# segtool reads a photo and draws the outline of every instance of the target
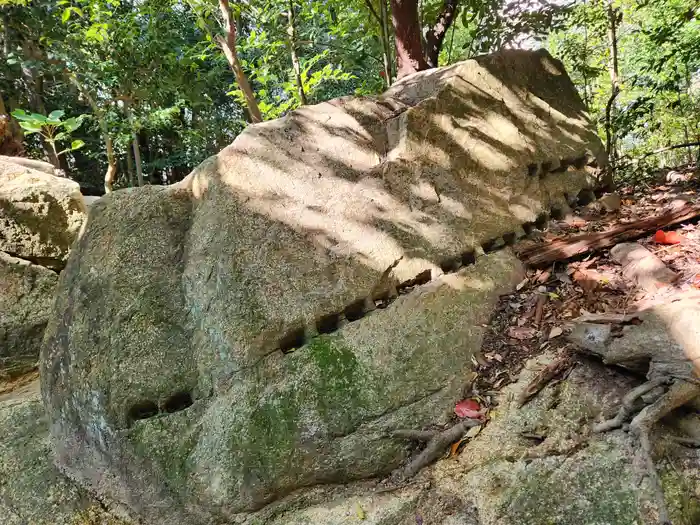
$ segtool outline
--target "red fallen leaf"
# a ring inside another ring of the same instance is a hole
[[[662,230],[658,230],[654,236],[654,241],[659,244],[663,244],[670,245],[677,244],[681,243],[681,236],[674,231],[668,232],[663,232]]]
[[[478,419],[482,417],[481,407],[479,403],[472,399],[465,399],[456,404],[454,410],[457,416],[463,418]]]
[[[671,232],[666,232],[665,239],[665,243],[668,244],[678,244],[682,242],[682,238],[678,233],[674,231],[669,231]]]

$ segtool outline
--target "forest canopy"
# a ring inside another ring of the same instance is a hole
[[[700,140],[700,44],[699,1],[681,0],[579,0],[575,1],[511,0],[255,0],[0,0],[0,142],[7,146],[5,153],[44,158],[79,182],[87,194],[142,184],[167,184],[180,180],[204,159],[228,145],[248,123],[277,118],[299,106],[347,95],[379,94],[398,77],[426,68],[442,66],[505,47],[545,47],[566,65],[622,177],[626,168],[695,162]]]

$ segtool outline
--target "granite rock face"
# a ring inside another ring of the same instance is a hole
[[[0,327],[0,375],[19,375],[36,366],[45,328],[51,311],[53,296],[58,280],[58,275],[49,269],[12,257],[0,252]]]
[[[36,366],[44,330],[49,316],[58,279],[57,273],[65,264],[70,248],[86,218],[85,206],[77,183],[49,174],[46,163],[27,159],[0,156],[0,377],[18,375]]]
[[[71,180],[53,175],[16,162],[10,157],[0,157],[0,250],[14,256],[60,271],[65,265],[71,246],[77,237],[86,217],[86,207],[78,184]]]
[[[177,524],[226,523],[301,488],[384,475],[402,463],[411,451],[407,442],[388,437],[387,430],[446,422],[450,415],[496,299],[521,279],[520,265],[506,245],[545,213],[591,188],[596,165],[604,163],[602,147],[587,119],[575,89],[560,64],[544,52],[510,51],[407,77],[378,99],[346,98],[300,109],[281,119],[249,127],[225,150],[204,162],[180,184],[166,188],[150,187],[114,192],[91,205],[87,225],[64,270],[41,356],[42,391],[60,468],[80,484],[126,506],[150,523]]]

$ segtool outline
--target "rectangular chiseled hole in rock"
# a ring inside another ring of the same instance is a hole
[[[300,327],[290,332],[281,338],[279,342],[279,348],[284,353],[288,353],[302,347],[306,342],[306,336],[304,327]]]
[[[562,208],[558,207],[552,207],[551,211],[551,215],[552,219],[556,220],[560,220],[564,218],[564,212]]]
[[[156,416],[159,412],[158,406],[154,401],[144,400],[132,406],[129,411],[129,420],[132,421],[147,419]]]
[[[511,233],[507,233],[502,236],[504,243],[507,246],[511,246],[515,243],[516,239],[516,233],[514,232],[509,232]]]
[[[192,395],[188,392],[183,391],[175,394],[169,397],[166,401],[163,406],[163,410],[167,413],[172,413],[180,411],[190,407],[193,403]]]
[[[347,320],[351,322],[356,321],[360,319],[366,315],[367,311],[365,304],[366,300],[362,299],[351,304],[344,309],[344,314]]]
[[[426,269],[420,273],[413,279],[412,284],[418,286],[426,284],[430,282],[432,278],[432,274],[430,269]]]
[[[537,228],[541,230],[545,228],[549,220],[549,216],[548,213],[544,212],[540,214],[539,214],[536,219],[534,224]]]
[[[588,161],[588,157],[585,155],[577,157],[573,160],[572,164],[575,168],[579,170],[583,169],[586,165]]]
[[[461,258],[452,257],[442,260],[439,265],[441,269],[444,273],[451,273],[457,271],[462,265]]]
[[[496,238],[487,240],[482,244],[482,248],[485,253],[490,253],[496,251],[506,245],[501,237]]]
[[[535,163],[530,163],[532,164],[528,164],[527,168],[528,172],[528,176],[529,176],[533,177],[537,175],[538,171],[538,165]]]
[[[476,263],[476,253],[474,250],[470,250],[462,253],[461,258],[462,265],[465,266],[472,265]]]
[[[375,306],[379,309],[383,309],[389,306],[395,297],[393,297],[389,290],[373,298]]]
[[[585,188],[578,193],[577,201],[580,206],[585,206],[589,204],[595,200],[595,194],[591,189]]]
[[[321,334],[327,334],[332,333],[336,331],[340,328],[341,315],[337,313],[334,313],[323,316],[317,321],[316,325],[317,331]]]
[[[562,173],[566,171],[568,166],[570,165],[570,159],[561,159],[560,162],[559,166],[550,170],[551,173]]]

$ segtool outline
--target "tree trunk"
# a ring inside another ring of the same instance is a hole
[[[382,51],[384,78],[387,89],[393,83],[393,73],[391,47],[387,5],[387,0],[379,0],[379,14],[375,9],[371,0],[364,0],[371,14],[378,24],[380,31],[380,38],[382,46]]]
[[[294,10],[294,0],[289,0],[289,7],[287,15],[288,19],[288,25],[287,32],[289,39],[290,55],[296,82],[300,105],[304,105],[308,104],[304,88],[299,59],[296,52],[296,47],[297,43]]]
[[[426,38],[426,46],[425,55],[427,64],[431,67],[438,67],[439,55],[446,35],[450,27],[451,27],[458,12],[459,0],[444,0],[443,8],[432,28],[427,31]]]
[[[236,78],[236,80],[245,97],[250,117],[252,123],[261,123],[263,119],[254,94],[240,63],[237,53],[236,46],[236,26],[233,19],[228,0],[219,0],[219,8],[223,19],[223,23],[226,37],[220,36],[216,39],[223,51]]]
[[[143,177],[142,165],[139,140],[134,123],[133,113],[130,106],[130,100],[124,98],[123,102],[126,115],[130,125],[132,138],[132,148],[137,180],[138,186],[143,186],[144,182]]]
[[[116,178],[117,171],[117,164],[112,140],[104,113],[95,100],[85,87],[81,84],[76,75],[67,70],[66,71],[69,81],[75,86],[87,101],[92,109],[98,122],[104,140],[108,164],[108,167],[104,176],[104,183],[105,193],[110,193],[113,189],[113,184]]]
[[[128,179],[128,183],[129,187],[135,187],[134,165],[131,148],[127,147],[126,150],[126,159]]]
[[[615,148],[615,141],[614,132],[612,128],[612,114],[614,110],[615,101],[620,92],[619,83],[619,76],[617,38],[618,11],[612,6],[612,0],[608,0],[607,10],[608,28],[607,27],[609,51],[610,53],[609,72],[611,81],[611,93],[606,105],[605,116],[606,142],[606,151],[614,169],[616,159]]]
[[[392,57],[390,37],[390,29],[387,5],[387,0],[380,0],[380,35],[382,40],[383,52],[383,59],[385,79],[387,87],[390,87],[393,81],[393,76]]]
[[[401,78],[429,67],[423,55],[420,26],[418,16],[418,7],[417,0],[390,0],[392,12],[392,20],[395,36],[397,63],[397,78]]]

